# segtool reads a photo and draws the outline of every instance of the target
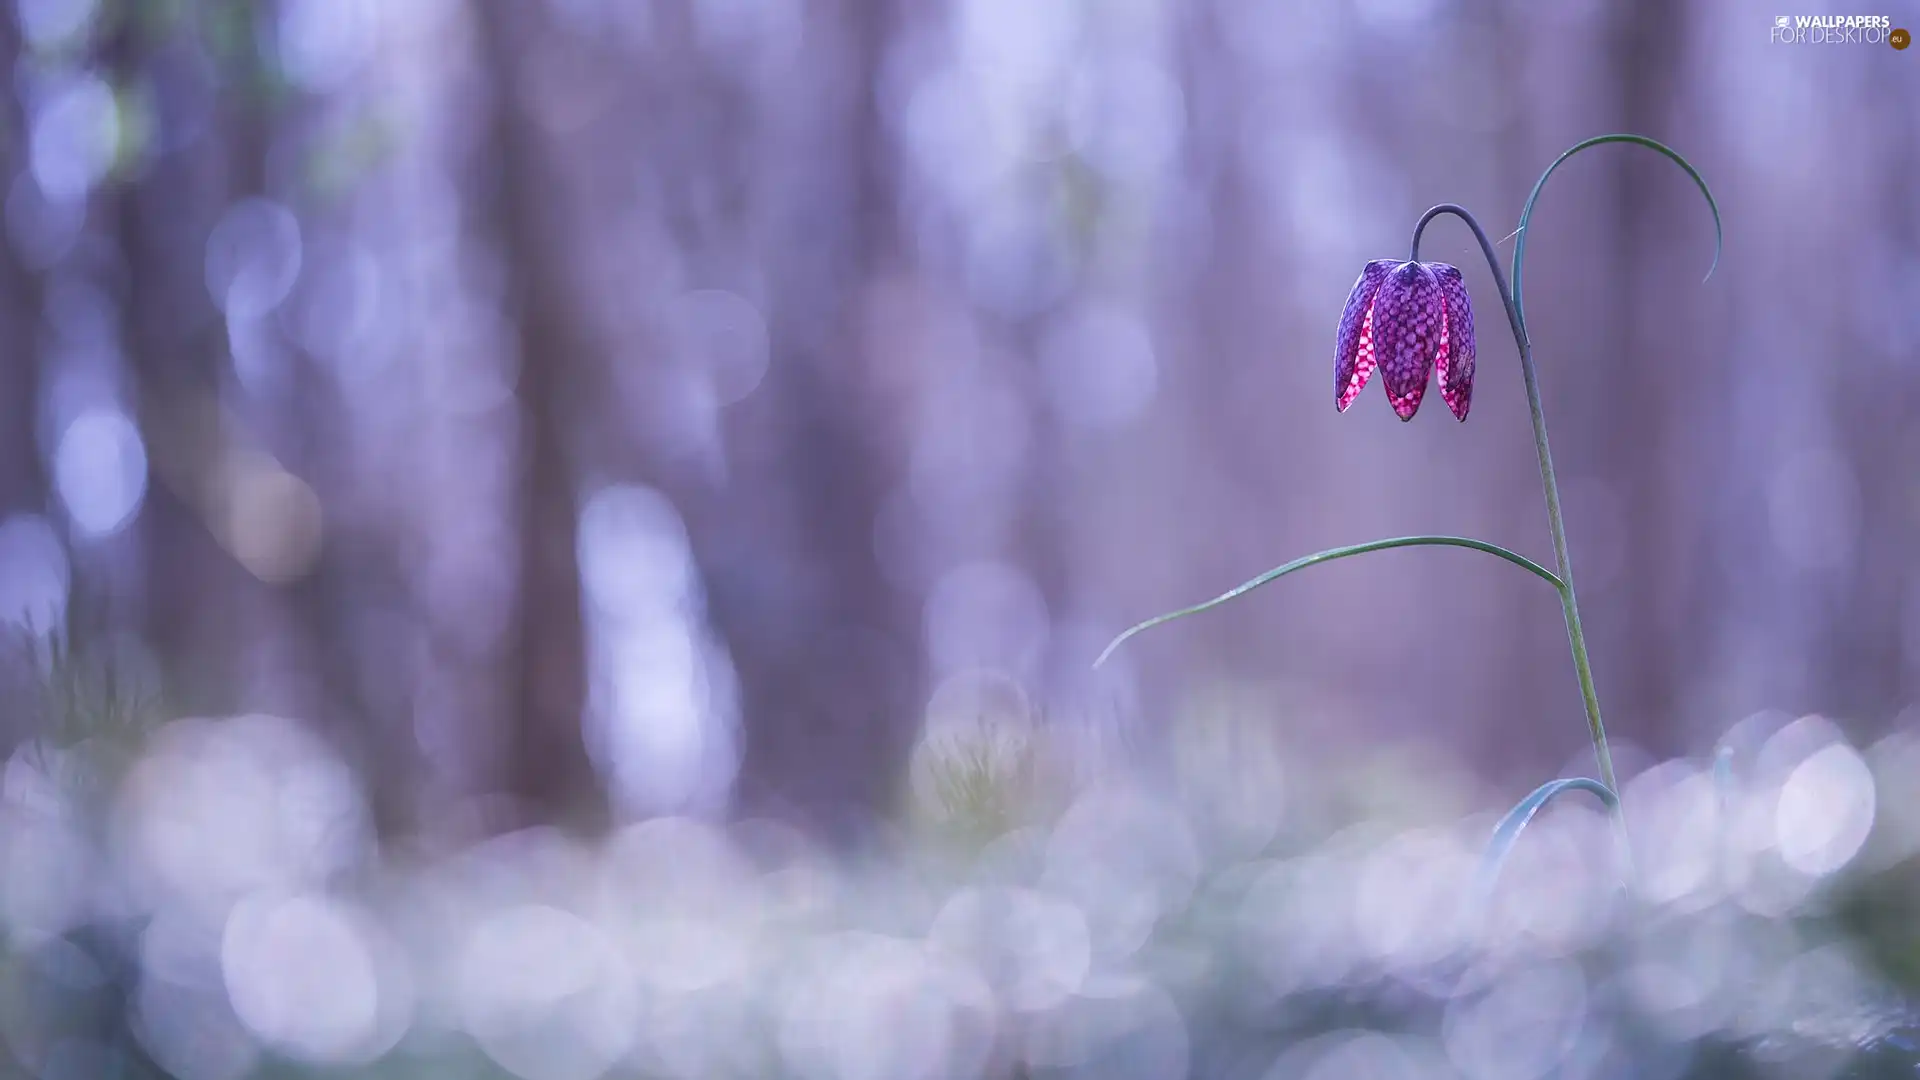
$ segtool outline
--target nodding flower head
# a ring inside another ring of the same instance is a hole
[[[1346,303],[1338,333],[1335,362],[1336,409],[1342,412],[1357,398],[1376,368],[1381,368],[1389,401],[1402,420],[1411,420],[1420,404],[1432,372],[1438,367],[1440,391],[1454,415],[1464,422],[1470,405],[1476,353],[1471,305],[1460,271],[1449,264],[1374,259],[1365,266]]]

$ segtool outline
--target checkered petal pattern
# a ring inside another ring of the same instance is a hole
[[[1413,419],[1437,367],[1442,395],[1456,418],[1464,420],[1470,407],[1476,348],[1470,300],[1460,270],[1448,264],[1377,260],[1367,263],[1349,296],[1338,331],[1335,360],[1335,404],[1342,413],[1356,398],[1378,368],[1391,405],[1403,421]]]
[[[1465,421],[1470,406],[1476,359],[1476,343],[1471,302],[1460,271],[1451,265],[1435,263],[1429,265],[1439,283],[1444,310],[1442,341],[1436,360],[1437,376],[1443,398],[1458,420]]]
[[[1372,334],[1371,309],[1381,283],[1396,264],[1392,259],[1367,262],[1351,292],[1342,315],[1336,343],[1335,372],[1336,410],[1342,412],[1353,402],[1370,379],[1377,365]]]
[[[1402,420],[1411,420],[1417,411],[1429,382],[1445,328],[1444,305],[1438,280],[1424,264],[1409,262],[1400,264],[1387,275],[1375,297],[1372,320],[1375,349],[1389,401]]]

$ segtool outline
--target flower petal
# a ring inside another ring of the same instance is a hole
[[[1380,284],[1395,265],[1394,260],[1375,260],[1367,263],[1349,296],[1340,322],[1336,344],[1335,385],[1337,411],[1344,412],[1368,381],[1376,365],[1371,328],[1371,307]]]
[[[1476,359],[1476,343],[1471,302],[1460,271],[1453,266],[1435,263],[1430,266],[1440,287],[1444,308],[1443,342],[1436,362],[1438,381],[1444,399],[1455,416],[1461,421],[1465,420],[1470,406]]]
[[[1400,265],[1389,274],[1376,295],[1372,328],[1375,350],[1392,407],[1403,420],[1410,420],[1417,411],[1433,369],[1445,327],[1444,305],[1440,286],[1432,271],[1422,264],[1409,262]]]

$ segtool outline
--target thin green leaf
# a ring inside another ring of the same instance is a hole
[[[1094,665],[1097,669],[1127,640],[1153,627],[1219,606],[1283,576],[1308,567],[1350,556],[1394,548],[1417,546],[1444,546],[1468,548],[1492,554],[1531,572],[1559,590],[1563,587],[1560,578],[1545,567],[1504,547],[1475,539],[1452,536],[1410,536],[1380,540],[1328,550],[1300,558],[1270,570],[1209,601],[1152,618],[1135,625],[1116,637],[1101,653]]]
[[[1541,175],[1525,203],[1518,225],[1510,275],[1512,297],[1518,321],[1524,335],[1525,319],[1522,298],[1522,270],[1529,223],[1537,200],[1548,179],[1561,164],[1585,149],[1608,143],[1629,143],[1655,150],[1677,164],[1694,182],[1705,198],[1713,215],[1715,234],[1714,256],[1707,273],[1709,278],[1716,267],[1722,251],[1723,235],[1720,211],[1707,183],[1695,167],[1676,151],[1653,139],[1631,134],[1608,134],[1587,139],[1570,148],[1553,161]]]
[[[1481,863],[1479,883],[1481,904],[1490,898],[1505,863],[1523,831],[1543,808],[1556,797],[1568,791],[1586,791],[1592,793],[1611,811],[1618,808],[1618,799],[1614,792],[1598,780],[1582,777],[1556,779],[1540,786],[1514,806],[1496,825]]]

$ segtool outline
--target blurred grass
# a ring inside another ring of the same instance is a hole
[[[13,671],[12,682],[19,695],[14,704],[31,722],[30,734],[66,748],[97,740],[118,743],[135,743],[157,724],[160,701],[147,681],[133,674],[108,639],[93,636],[82,623],[67,623],[43,629],[30,622],[9,628],[4,637],[5,661]]]
[[[969,845],[982,845],[1026,823],[1034,808],[1038,770],[1032,741],[1020,733],[1010,731],[981,719],[969,730],[934,737],[927,748],[927,778],[930,791],[930,825]]]
[[[638,836],[695,838],[713,846],[657,849],[642,891],[667,897],[682,887],[708,899],[676,910],[700,947],[745,950],[740,982],[699,991],[734,1027],[716,1029],[716,1041],[752,1032],[757,1075],[838,1080],[780,1057],[797,1003],[874,1046],[843,1049],[848,1061],[891,1062],[890,998],[863,996],[922,977],[907,962],[957,965],[980,985],[999,1028],[996,1054],[975,1071],[924,1076],[1295,1076],[1315,1079],[1360,1051],[1340,1051],[1357,1031],[1380,1033],[1378,1046],[1427,1064],[1403,1075],[1436,1080],[1483,1073],[1448,1060],[1463,1025],[1507,1032],[1521,1050],[1529,1035],[1528,992],[1501,990],[1549,974],[1581,985],[1585,1029],[1605,1033],[1587,1058],[1571,1053],[1535,1076],[1911,1076],[1920,1053],[1904,1056],[1901,1018],[1920,983],[1920,866],[1912,857],[1859,861],[1775,917],[1744,906],[1740,894],[1674,905],[1612,896],[1591,916],[1591,934],[1553,906],[1565,903],[1594,814],[1549,814],[1521,842],[1487,951],[1447,938],[1448,881],[1470,882],[1497,793],[1478,789],[1463,764],[1407,747],[1345,745],[1281,720],[1256,694],[1219,697],[1177,714],[1131,765],[1085,761],[1069,722],[1040,716],[1014,695],[982,693],[945,714],[921,741],[902,830],[856,860],[796,849],[757,878],[732,869],[702,886],[699,870],[730,865],[727,825],[677,824],[568,846],[568,859],[607,860]],[[8,717],[24,749],[16,751],[104,765],[70,791],[104,817],[126,766],[168,741],[151,739],[167,714],[136,666],[110,640],[65,628],[13,632],[4,643]],[[130,1013],[146,972],[143,940],[166,910],[96,915],[64,932],[63,943],[6,932],[0,1031],[15,1052],[86,1031],[113,1048],[121,1076],[160,1076]],[[457,1033],[462,980],[421,970],[422,988],[453,1000],[418,1004],[420,1028],[377,1061],[303,1063],[263,1042],[249,1076],[451,1077],[515,1075]],[[416,964],[447,944],[428,946],[451,911],[467,906],[485,927],[489,907],[650,926],[645,906],[607,908],[569,899],[545,862],[501,862],[485,878],[446,878],[435,907],[405,916],[387,931]],[[1678,965],[1680,985],[1710,986],[1717,1020],[1679,1038],[1671,1020],[1634,994],[1649,963]],[[1113,1003],[1164,1001],[1181,1019],[1187,1067],[1178,1072],[1139,1071],[1138,1034]],[[1022,1043],[1050,1025],[1095,1023],[1087,1038],[1109,1039],[1081,1068],[1024,1062]],[[1859,996],[1800,1001],[1806,957],[1858,956],[1864,972]],[[1058,1005],[1017,1007],[995,995],[1034,997],[1022,966],[1087,949],[1084,973],[1053,995]],[[315,895],[371,904],[355,883],[440,871],[377,866],[378,852]],[[566,997],[520,999],[504,985],[494,1008],[528,1009],[512,1022],[539,1027],[569,1013]],[[61,989],[54,963],[70,946],[104,973],[103,990]],[[879,947],[874,972],[833,966],[844,949]],[[637,1058],[610,1076],[749,1076],[643,1067]],[[484,844],[451,857],[481,867],[514,847]],[[487,880],[508,891],[496,897],[445,891]],[[165,785],[147,791],[141,813],[165,812]],[[104,833],[94,867],[120,875]],[[1722,806],[1759,796],[1716,787]],[[636,1039],[660,1020],[635,1012]],[[1021,937],[1049,928],[1037,954]],[[10,916],[8,883],[0,880],[0,916]],[[172,828],[206,828],[206,818],[182,817]],[[273,800],[273,784],[239,786]],[[1878,829],[1901,828],[1897,815],[1883,815]],[[288,986],[313,976],[289,968]]]

